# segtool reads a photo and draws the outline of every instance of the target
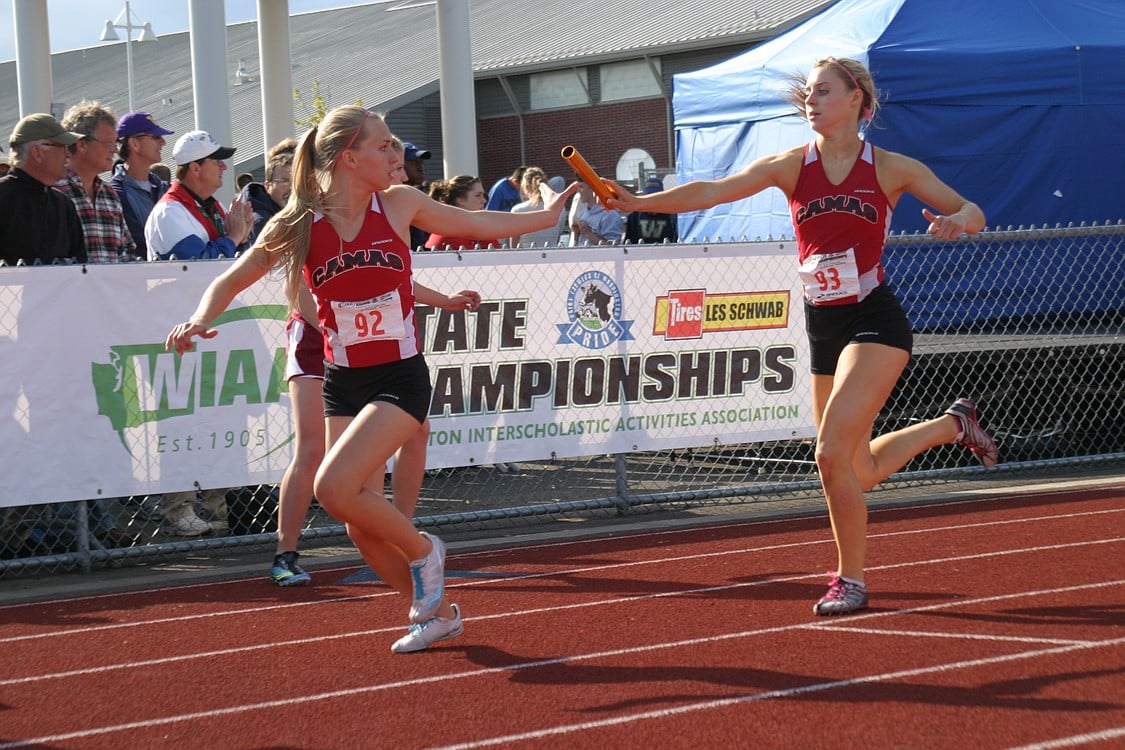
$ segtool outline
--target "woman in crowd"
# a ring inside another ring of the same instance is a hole
[[[512,207],[511,212],[520,212],[540,210],[544,203],[544,197],[549,196],[563,188],[561,176],[548,179],[540,167],[528,167],[524,172],[521,182],[521,193],[524,200]],[[560,223],[553,227],[516,237],[511,238],[510,247],[528,246],[541,247],[557,247],[566,221],[566,217],[560,217]]]
[[[470,211],[479,211],[485,209],[487,197],[479,178],[469,175],[459,175],[447,180],[435,180],[431,185],[429,194],[435,201]],[[450,236],[446,233],[432,232],[424,247],[435,250],[457,250],[490,249],[500,247],[500,243],[494,239],[485,241],[475,238],[466,238]]]

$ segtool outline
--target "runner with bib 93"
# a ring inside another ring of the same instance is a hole
[[[874,422],[911,358],[912,328],[905,312],[884,279],[882,256],[893,209],[902,195],[909,193],[931,208],[923,208],[929,234],[944,241],[979,232],[986,226],[983,211],[939,179],[926,165],[910,157],[876,147],[862,136],[879,109],[878,92],[864,64],[852,59],[827,57],[815,63],[807,77],[794,78],[787,95],[809,124],[816,137],[806,145],[758,159],[738,173],[713,181],[694,181],[660,192],[637,197],[609,180],[616,194],[606,205],[620,210],[678,213],[698,210],[745,198],[775,186],[788,198],[797,243],[811,358],[813,412],[817,430],[816,459],[839,557],[826,594],[813,607],[817,615],[843,614],[866,608],[868,600],[864,571],[867,542],[867,509],[863,494],[930,447],[954,442],[970,449],[986,467],[998,462],[997,446],[979,424],[977,407],[967,398],[958,398],[940,417],[872,438]]]

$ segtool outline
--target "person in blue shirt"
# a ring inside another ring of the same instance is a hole
[[[486,210],[497,211],[509,211],[517,204],[524,200],[520,187],[526,166],[520,166],[509,176],[498,181],[490,188],[486,205]]]
[[[126,223],[136,245],[135,252],[140,259],[147,259],[148,255],[144,234],[145,223],[155,204],[169,187],[169,181],[163,180],[150,170],[153,165],[159,163],[166,136],[175,132],[158,126],[148,112],[136,111],[125,114],[118,122],[116,128],[119,161],[114,167],[109,183],[121,202]]]

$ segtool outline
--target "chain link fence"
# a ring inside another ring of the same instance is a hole
[[[985,472],[964,449],[946,445],[922,454],[882,486],[895,491],[986,477],[1018,478],[1062,467],[1118,468],[1125,464],[1125,313],[1124,225],[986,232],[964,242],[938,244],[921,235],[891,237],[886,253],[887,275],[911,317],[916,332],[914,358],[876,423],[877,434],[935,417],[958,396],[972,396],[1001,449],[1001,466]],[[817,497],[820,491],[810,438],[568,458],[546,455],[529,460],[428,470],[414,519],[419,526],[463,530],[522,528],[561,516],[587,518],[639,512]],[[209,532],[195,537],[177,536],[167,517],[168,497],[151,495],[0,508],[0,577],[126,565],[207,554],[230,546],[272,546],[276,529],[277,486],[263,485],[189,495]],[[343,527],[314,503],[302,534],[302,547],[347,541]]]

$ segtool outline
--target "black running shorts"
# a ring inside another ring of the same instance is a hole
[[[810,345],[811,372],[815,374],[831,375],[835,373],[839,355],[849,343],[878,343],[912,352],[912,326],[904,310],[888,286],[882,283],[860,302],[851,304],[814,306],[805,302],[806,328]]]
[[[326,417],[339,416],[354,417],[368,404],[382,402],[394,404],[412,416],[420,423],[424,422],[428,414],[432,393],[428,367],[423,356],[419,354],[408,359],[376,366],[355,368],[343,367],[329,363],[325,363],[324,404]]]

